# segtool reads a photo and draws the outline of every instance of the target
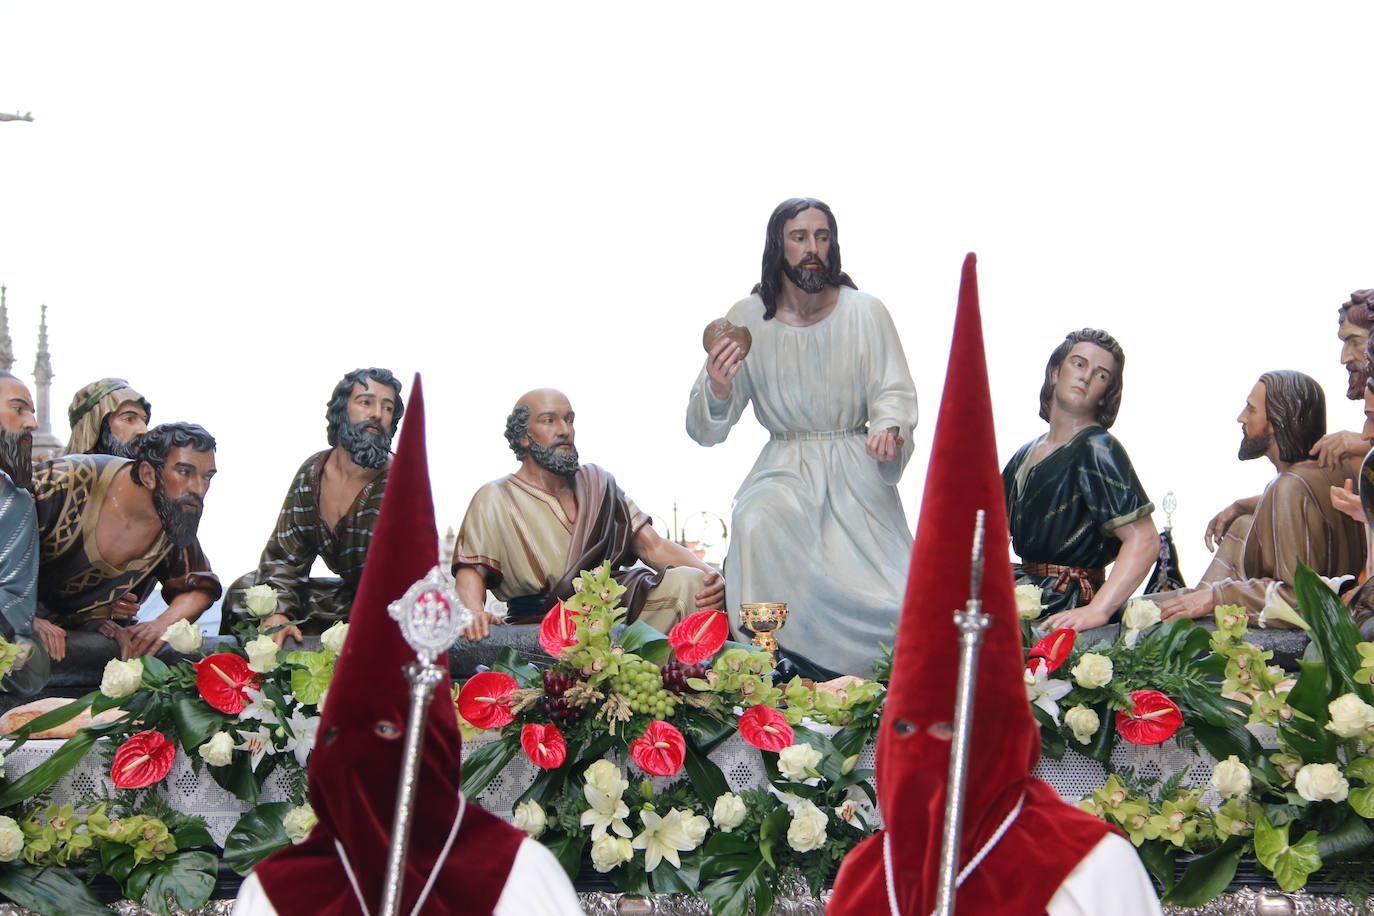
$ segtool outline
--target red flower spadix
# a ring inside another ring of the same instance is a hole
[[[203,699],[214,708],[229,714],[239,714],[249,702],[245,689],[257,685],[259,678],[249,669],[247,659],[232,653],[218,653],[207,657],[195,665],[197,673],[197,687]]]
[[[657,720],[650,723],[645,733],[631,744],[630,753],[632,760],[643,772],[660,776],[674,776],[680,771],[685,757],[685,739],[677,728],[665,721]]]
[[[468,722],[477,728],[486,730],[501,727],[513,721],[514,717],[510,710],[508,697],[519,686],[514,678],[502,672],[489,671],[476,674],[463,685],[457,703],[460,714]]]
[[[1183,723],[1181,712],[1173,701],[1159,691],[1146,690],[1131,692],[1133,708],[1116,712],[1115,722],[1118,732],[1125,739],[1133,743],[1146,745],[1159,744],[1176,733]]]
[[[174,763],[176,754],[175,745],[160,733],[150,730],[134,734],[116,751],[111,770],[111,778],[118,789],[135,789],[154,784],[166,776]]]
[[[560,731],[552,724],[546,725],[531,723],[525,725],[521,732],[521,744],[528,757],[538,766],[544,769],[554,769],[562,765],[567,755],[566,743]]]
[[[1077,632],[1071,628],[1062,628],[1053,631],[1033,645],[1029,652],[1027,667],[1034,673],[1041,664],[1047,666],[1047,674],[1058,669],[1069,656],[1075,643]]]
[[[794,731],[780,712],[767,706],[758,705],[748,708],[740,718],[738,728],[741,735],[747,742],[757,748],[768,751],[777,752],[793,744],[795,740]]]
[[[671,629],[668,639],[680,662],[687,665],[694,665],[711,658],[723,645],[728,635],[728,625],[725,614],[718,610],[706,610],[689,615]]]
[[[576,619],[579,612],[566,609],[560,600],[544,617],[540,627],[539,638],[540,645],[550,656],[559,657],[565,649],[576,643]]]

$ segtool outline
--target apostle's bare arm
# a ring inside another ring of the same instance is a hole
[[[634,544],[636,552],[645,563],[660,571],[667,567],[692,567],[704,572],[704,588],[695,595],[695,602],[698,609],[719,609],[723,604],[725,592],[724,580],[718,573],[681,544],[662,538],[650,525],[646,524],[635,534]]]
[[[1081,630],[1104,625],[1115,611],[1133,594],[1148,574],[1153,563],[1158,559],[1159,543],[1158,532],[1151,517],[1147,516],[1114,529],[1112,533],[1122,542],[1118,555],[1105,582],[1096,592],[1088,605],[1053,615],[1046,622],[1051,629],[1065,627]]]
[[[477,641],[489,637],[492,624],[498,622],[498,618],[485,610],[486,583],[482,574],[477,568],[469,566],[459,566],[455,573],[455,587],[461,601],[474,615],[474,623],[462,634],[470,641]]]
[[[129,657],[154,654],[163,646],[163,634],[173,623],[183,619],[194,622],[214,602],[215,594],[198,589],[193,589],[182,592],[172,599],[167,609],[155,619],[135,624],[127,629],[131,639]]]

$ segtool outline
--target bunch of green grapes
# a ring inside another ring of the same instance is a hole
[[[639,714],[650,715],[658,719],[665,719],[670,716],[678,700],[676,696],[665,688],[659,666],[643,659],[623,662],[611,680],[611,690],[626,697],[632,711]]]

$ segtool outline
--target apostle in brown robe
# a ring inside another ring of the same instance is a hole
[[[574,413],[565,394],[545,388],[524,394],[507,420],[506,437],[522,465],[516,473],[484,485],[474,496],[459,533],[453,564],[459,594],[468,608],[482,609],[487,588],[508,605],[507,623],[537,623],[553,604],[572,595],[572,581],[583,571],[610,561],[617,580],[628,588],[621,600],[628,609],[628,620],[642,619],[664,632],[688,613],[724,605],[724,585],[721,576],[684,547],[657,535],[645,514],[625,496],[608,472],[594,465],[580,465],[574,442]],[[470,637],[483,637],[491,618],[481,613]]]
[[[1279,473],[1259,496],[1235,501],[1213,519],[1205,535],[1209,548],[1216,544],[1216,555],[1197,588],[1178,591],[1160,600],[1163,619],[1206,616],[1218,605],[1239,605],[1255,616],[1263,610],[1270,595],[1276,593],[1290,606],[1297,607],[1291,586],[1297,565],[1304,564],[1326,578],[1358,574],[1364,561],[1364,539],[1359,524],[1332,505],[1330,488],[1340,485],[1349,472],[1343,465],[1330,469],[1307,457],[1326,429],[1325,393],[1314,379],[1296,371],[1276,371],[1263,374],[1250,393],[1238,420],[1244,427],[1239,459],[1268,458]]]

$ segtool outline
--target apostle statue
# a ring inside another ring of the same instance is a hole
[[[163,647],[162,635],[177,619],[196,620],[221,594],[221,586],[199,544],[197,534],[206,495],[215,472],[215,440],[202,426],[186,423],[162,424],[137,439],[133,460],[107,455],[69,455],[39,464],[34,471],[34,494],[41,551],[35,633],[55,662],[101,666],[111,658],[155,653]],[[132,623],[157,582],[169,607],[154,620]]]
[[[1367,351],[1371,331],[1374,327],[1374,289],[1354,290],[1349,299],[1338,308],[1338,338],[1342,344],[1340,360],[1348,375],[1347,399],[1357,401],[1363,399],[1366,384],[1370,377]],[[1358,464],[1372,445],[1369,439],[1353,431],[1341,430],[1324,435],[1312,448],[1311,455],[1325,467],[1333,468],[1344,462]]]
[[[783,653],[805,674],[822,680],[840,674],[867,675],[898,620],[912,538],[896,488],[912,450],[911,435],[917,420],[916,392],[896,329],[883,303],[860,290],[842,269],[835,217],[827,204],[801,197],[780,203],[768,220],[760,283],[726,315],[728,322],[749,331],[749,351],[734,334],[717,337],[690,395],[685,424],[690,437],[706,447],[723,442],[749,403],[771,438],[736,494],[725,574],[732,626],[740,629],[739,603],[782,602],[789,604],[787,625],[775,634]]]
[[[48,660],[33,639],[39,548],[33,500],[28,488],[32,485],[32,433],[38,427],[31,395],[23,382],[8,372],[0,372],[0,636],[20,649],[0,688],[11,699],[36,692],[46,680]]]
[[[665,633],[681,618],[700,609],[719,609],[726,589],[720,575],[680,544],[664,539],[650,526],[650,519],[621,490],[610,473],[595,465],[581,465],[575,444],[574,413],[566,395],[552,389],[538,389],[521,396],[508,418],[505,435],[521,466],[515,473],[486,484],[475,493],[459,531],[452,567],[461,599],[480,618],[469,633],[470,638],[484,638],[492,616],[482,611],[487,588],[508,607],[507,623],[537,623],[556,602],[572,596],[573,582],[581,572],[611,562],[616,580],[627,588],[622,598],[630,622],[641,620]]]
[[[277,612],[261,624],[268,630],[297,619],[305,622],[275,630],[272,637],[281,645],[289,634],[298,640],[305,634],[317,635],[337,621],[347,619],[368,552],[391,464],[391,443],[404,412],[400,383],[387,368],[360,368],[346,374],[336,385],[326,407],[328,449],[311,455],[298,469],[288,489],[274,529],[261,554],[259,567],[234,581],[226,598],[222,629],[247,614],[242,597],[253,585],[267,585],[277,590]],[[310,569],[318,556],[338,578],[310,578]]]
[[[1344,462],[1331,469],[1307,457],[1326,431],[1326,407],[1323,389],[1314,379],[1300,372],[1285,370],[1263,373],[1253,387],[1237,420],[1242,426],[1239,460],[1269,459],[1278,473],[1259,496],[1236,500],[1211,521],[1204,538],[1210,550],[1215,545],[1215,557],[1196,588],[1173,593],[1159,601],[1163,619],[1206,616],[1219,604],[1239,605],[1256,617],[1276,592],[1290,608],[1298,606],[1291,587],[1298,564],[1305,564],[1324,577],[1355,576],[1364,563],[1364,536],[1360,525],[1333,505],[1331,495],[1351,473]],[[1286,626],[1283,620],[1272,620],[1268,626]]]
[[[147,432],[151,408],[148,400],[119,378],[105,378],[87,385],[76,392],[68,409],[71,435],[62,455],[103,454],[129,458],[133,456],[132,439]]]
[[[1040,585],[1050,628],[1087,629],[1105,624],[1142,582],[1158,556],[1159,537],[1151,516],[1154,510],[1121,443],[1108,432],[1120,410],[1125,354],[1119,343],[1105,331],[1087,328],[1069,333],[1049,357],[1040,394],[1040,416],[1049,423],[1050,430],[1018,449],[1002,473],[1012,544],[1021,561],[1014,569],[1018,583]]]

